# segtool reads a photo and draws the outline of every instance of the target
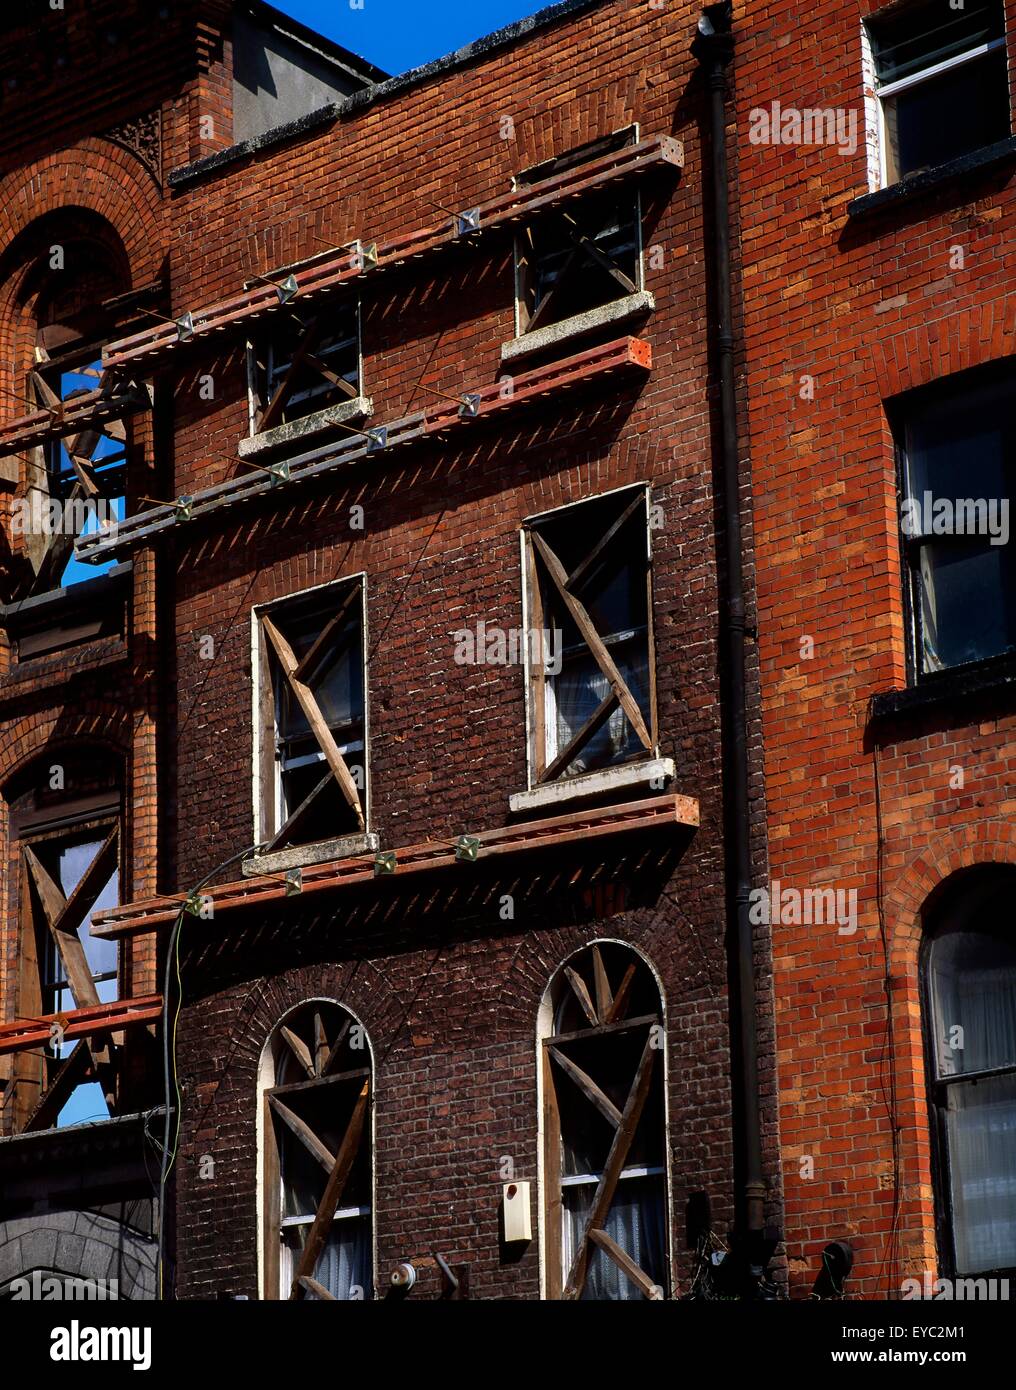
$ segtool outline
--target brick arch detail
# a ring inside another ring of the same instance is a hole
[[[102,702],[84,702],[72,713],[36,712],[0,729],[0,787],[5,787],[12,777],[39,756],[62,747],[83,743],[107,744],[126,759],[129,755],[131,744],[131,725],[129,712]]]
[[[1016,354],[1016,293],[1011,293],[1002,301],[970,303],[944,319],[917,322],[898,333],[875,339],[871,345],[872,361],[882,397],[889,397],[965,370]]]
[[[925,1272],[937,1272],[937,1252],[935,1242],[935,1205],[927,1099],[919,963],[919,953],[923,935],[922,909],[932,892],[955,872],[976,866],[1003,863],[1016,865],[1016,824],[994,819],[946,832],[911,861],[886,898],[885,911],[891,988],[897,1121],[899,1127],[901,1180],[900,1229],[902,1252],[901,1276],[921,1278]]]
[[[86,209],[103,217],[116,231],[125,248],[135,287],[157,278],[163,251],[161,199],[150,175],[132,154],[109,142],[92,137],[75,146],[53,154],[0,179],[0,252],[5,251],[22,231],[43,215],[61,210]]]

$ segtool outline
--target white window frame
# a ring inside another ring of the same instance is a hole
[[[264,787],[267,746],[270,740],[273,754],[278,731],[278,707],[271,678],[272,666],[260,622],[262,615],[312,595],[358,583],[360,587],[364,713],[364,739],[337,745],[344,758],[347,752],[363,752],[363,786],[360,790],[365,823],[369,831],[371,819],[369,648],[366,571],[361,571],[303,590],[299,590],[255,606],[251,611],[252,727],[253,765],[252,788],[253,843],[261,844],[271,839],[285,823],[281,762],[273,757],[273,785],[269,792],[274,812],[274,826],[270,828],[263,823]],[[261,712],[267,684],[272,693],[273,722],[270,730],[263,727]],[[291,767],[326,761],[322,752],[291,760]],[[292,849],[310,849],[314,841]]]
[[[645,528],[646,558],[652,575],[652,541],[650,521],[652,502],[652,487],[649,481],[641,480],[599,493],[595,493],[544,512],[526,517],[519,533],[523,628],[527,635],[526,648],[524,701],[526,721],[527,787],[530,791],[543,786],[563,786],[577,778],[558,778],[552,783],[543,783],[538,779],[535,748],[536,724],[533,702],[535,698],[528,636],[532,620],[531,576],[529,567],[526,531],[530,526],[583,506],[590,502],[642,489],[645,497]],[[544,761],[548,767],[558,755],[556,707],[553,680],[543,680],[545,738]],[[653,750],[635,758],[597,770],[597,774],[634,766],[660,757],[659,734],[657,728]],[[653,606],[650,602],[647,613],[647,638],[650,662],[656,662],[656,644],[653,620]],[[604,640],[609,642],[626,635],[622,632],[607,635]],[[651,711],[653,725],[658,726],[658,708]]]
[[[332,1221],[366,1215],[371,1217],[370,1262],[374,1299],[380,1295],[378,1264],[377,1210],[376,1135],[376,1059],[370,1033],[359,1014],[346,1003],[329,996],[311,996],[286,1011],[275,1023],[268,1034],[259,1061],[255,1092],[256,1142],[256,1190],[258,1298],[264,1301],[267,1296],[265,1267],[269,1232],[266,1227],[264,1198],[266,1161],[265,1094],[276,1087],[276,1074],[273,1044],[282,1025],[309,1005],[322,1004],[342,1009],[362,1030],[369,1058],[370,1078],[370,1101],[365,1122],[365,1140],[370,1146],[370,1206],[338,1208]],[[283,1276],[288,1253],[281,1239],[281,1232],[289,1226],[304,1223],[304,1217],[282,1217],[277,1232],[272,1233],[279,1241],[279,1292],[284,1288]],[[305,1220],[308,1225],[314,1220],[310,1217]]]
[[[660,993],[660,1019],[666,1040],[670,1037],[669,1003],[662,978],[654,962],[637,945],[619,938],[600,936],[591,939],[558,961],[547,980],[537,1014],[535,1034],[536,1105],[537,1109],[536,1162],[538,1189],[538,1244],[540,1300],[548,1299],[548,1238],[546,1202],[549,1177],[546,1158],[546,1107],[544,1073],[544,1041],[556,1032],[554,986],[563,968],[594,945],[620,946],[636,955],[650,972]],[[619,1178],[662,1175],[664,1182],[664,1259],[671,1287],[671,1298],[677,1298],[677,1272],[673,1235],[674,1192],[670,1084],[670,1041],[661,1050],[663,1109],[663,1133],[664,1166],[626,1166]],[[580,1184],[588,1175],[582,1174],[570,1180],[562,1174],[559,1179],[561,1187]]]
[[[891,186],[888,175],[887,158],[888,144],[884,100],[911,89],[944,73],[976,60],[1007,45],[1006,35],[934,64],[924,70],[882,85],[878,79],[874,44],[870,23],[877,20],[886,11],[881,11],[862,22],[862,78],[865,95],[866,120],[869,136],[874,135],[874,141],[868,140],[868,163],[869,187],[873,190]]]

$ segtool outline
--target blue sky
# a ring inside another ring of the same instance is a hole
[[[546,7],[551,0],[456,0],[439,0],[435,3],[424,3],[420,0],[355,0],[363,8],[353,9],[349,0],[271,0],[275,7],[395,75],[442,56],[497,29]]]

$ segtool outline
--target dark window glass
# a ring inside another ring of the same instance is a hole
[[[902,81],[909,84],[881,96],[885,128],[887,174],[889,183],[1004,139],[1011,133],[1003,10],[1000,0],[967,0],[962,10],[954,10],[938,0],[933,4],[912,7],[899,14],[870,22],[878,84],[881,89]],[[933,69],[946,62],[954,65],[937,74]]]
[[[357,309],[352,306],[342,309],[331,309],[316,318],[309,314],[283,313],[271,319],[271,328],[255,356],[255,378],[261,417],[265,422],[259,428],[269,428],[301,419],[353,398],[360,391],[360,353]],[[343,391],[340,380],[351,389]]]
[[[541,218],[532,228],[531,249],[524,253],[529,274],[524,277],[524,295],[531,329],[566,319],[620,298],[639,287],[640,236],[637,194],[626,197],[593,198],[567,207],[566,211]],[[631,284],[623,283],[614,272],[620,272]]]
[[[315,652],[311,665],[301,672],[300,681],[306,686],[362,794],[365,784],[365,706],[362,596],[358,583],[353,597],[347,584],[271,609],[270,618],[289,644],[298,664]],[[307,811],[287,835],[286,844],[307,844],[351,833],[356,829],[350,807],[330,772],[328,763],[304,711],[266,637],[265,646],[271,668],[274,693],[276,790],[274,823],[265,828],[276,834],[304,801],[324,781]]]
[[[902,541],[907,558],[916,645],[916,669],[920,676],[1016,651],[1016,566],[1009,514],[1016,457],[1016,379],[1010,374],[967,382],[937,384],[934,390],[917,393],[899,409],[903,456]]]
[[[948,886],[932,914],[925,958],[927,997],[926,1024],[932,1104],[938,1115],[941,1152],[938,1195],[958,1275],[1016,1268],[1016,937],[1011,930],[1016,871],[1000,867],[967,871]]]
[[[588,502],[535,523],[534,530],[546,541],[568,575],[578,575],[572,588],[636,702],[648,728],[652,728],[652,704],[649,675],[650,653],[647,521],[645,505],[638,506],[617,526],[633,501],[645,493],[626,491]],[[538,563],[544,621],[560,660],[560,669],[545,676],[547,746],[546,759],[548,766],[566,749],[610,691],[608,679],[554,585]],[[559,773],[571,777],[644,755],[647,751],[622,708],[618,706]],[[584,562],[609,535],[592,565]]]

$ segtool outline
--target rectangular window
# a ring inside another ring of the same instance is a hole
[[[643,288],[640,202],[637,190],[622,188],[567,201],[564,205],[546,210],[520,233],[516,245],[518,333],[529,333],[640,292]],[[603,141],[598,141],[528,171],[515,180],[520,187],[544,181],[635,142],[636,130],[631,128]]]
[[[44,525],[51,538],[34,586],[34,592],[67,587],[94,579],[113,568],[113,560],[97,566],[83,564],[74,557],[73,548],[76,536],[93,534],[105,524],[115,525],[124,518],[128,453],[126,422],[121,419],[105,421],[45,446],[49,503]],[[39,406],[51,409],[96,390],[102,371],[101,349],[95,347],[59,358],[33,370],[32,381]]]
[[[531,762],[534,785],[656,755],[656,727],[654,650],[652,630],[652,582],[648,519],[648,490],[641,486],[595,498],[532,520],[523,528],[528,637],[526,642],[531,724]]]
[[[915,671],[918,677],[1016,652],[1016,557],[1009,533],[1009,513],[1016,470],[1016,374],[1010,371],[941,382],[905,398],[894,414],[901,457],[901,538],[909,595]]]
[[[366,830],[366,664],[363,581],[358,578],[277,603],[258,612],[259,653],[260,839],[271,850],[329,840]]]
[[[910,5],[869,21],[877,94],[881,112],[884,183],[891,184],[911,174],[937,166],[1008,137],[1011,130],[1003,0],[966,0],[962,8],[953,8],[941,0],[928,3]]]
[[[323,307],[319,312],[287,310],[271,316],[267,329],[250,348],[250,373],[252,393],[252,434],[263,434],[279,426],[303,419],[361,396],[362,367],[358,307],[355,303]]]
[[[25,963],[37,962],[38,988],[24,981],[25,997],[35,994],[41,1016],[61,1016],[78,1009],[115,1001],[119,996],[117,943],[91,937],[90,926],[94,913],[118,905],[120,896],[119,827],[116,821],[92,821],[75,830],[44,832],[21,840],[25,920],[21,946]],[[111,1040],[99,1038],[64,1042],[55,1033],[42,1064],[43,1074],[37,1084],[32,1127],[63,1126],[108,1117],[115,1090],[116,1051]]]

